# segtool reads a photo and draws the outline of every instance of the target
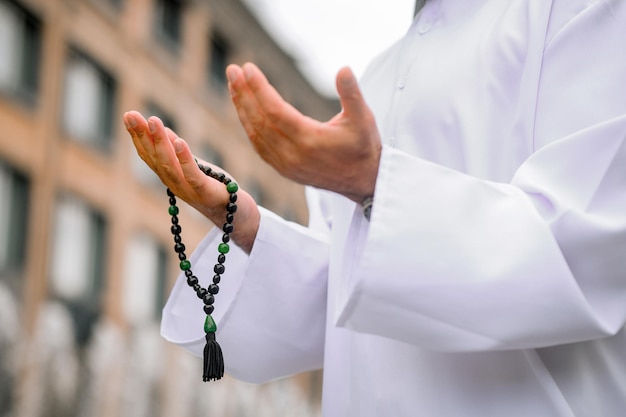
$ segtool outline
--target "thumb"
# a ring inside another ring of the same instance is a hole
[[[344,66],[338,73],[336,79],[336,85],[341,105],[346,116],[353,118],[359,118],[365,116],[368,110],[367,106],[360,91],[357,80],[350,68]]]

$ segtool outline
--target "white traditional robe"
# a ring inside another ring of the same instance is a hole
[[[324,368],[323,411],[324,417],[519,417],[616,417],[626,415],[626,26],[626,0],[429,0],[403,38],[375,60],[360,81],[368,103],[373,109],[384,144],[370,223],[365,220],[359,207],[341,196],[309,189],[311,224],[308,228],[289,223],[263,209],[259,234],[249,257],[235,247],[228,256],[215,313],[228,373],[243,380],[260,382],[311,369]],[[202,306],[181,276],[165,309],[161,332],[168,339],[200,354],[204,343]],[[195,273],[208,286],[216,260],[219,231],[213,230],[191,256]]]

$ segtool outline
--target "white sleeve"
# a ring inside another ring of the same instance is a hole
[[[234,245],[227,256],[226,271],[220,284],[220,291],[216,296],[214,318],[218,325],[217,338],[223,350],[226,372],[239,379],[256,383],[322,367],[326,314],[326,298],[328,258],[328,243],[325,235],[285,220],[270,212],[261,208],[261,223],[250,257]],[[180,274],[163,312],[161,332],[166,339],[183,347],[198,355],[202,354],[204,339],[202,302],[187,285],[185,276]],[[198,247],[190,258],[193,270],[204,288],[210,283],[217,257],[216,248],[222,234],[216,227]]]
[[[545,50],[537,100],[534,140],[537,151],[521,166],[509,184],[489,182],[420,159],[389,147],[383,150],[372,215],[358,263],[342,302],[337,324],[362,332],[377,334],[432,349],[454,351],[531,348],[599,338],[615,334],[624,327],[626,316],[626,55],[623,42],[626,37],[626,2],[598,2],[563,25],[554,35]]]

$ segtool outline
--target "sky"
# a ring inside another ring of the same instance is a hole
[[[403,35],[411,23],[415,0],[243,0],[258,17],[261,23],[283,49],[296,59],[302,72],[321,93],[328,96],[335,96],[335,74],[343,66],[350,66],[358,77],[362,74],[370,60]]]

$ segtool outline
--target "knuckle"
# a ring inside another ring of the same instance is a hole
[[[139,129],[137,129],[136,131],[135,129],[134,136],[139,140],[141,140],[145,138],[145,134],[143,130]]]

